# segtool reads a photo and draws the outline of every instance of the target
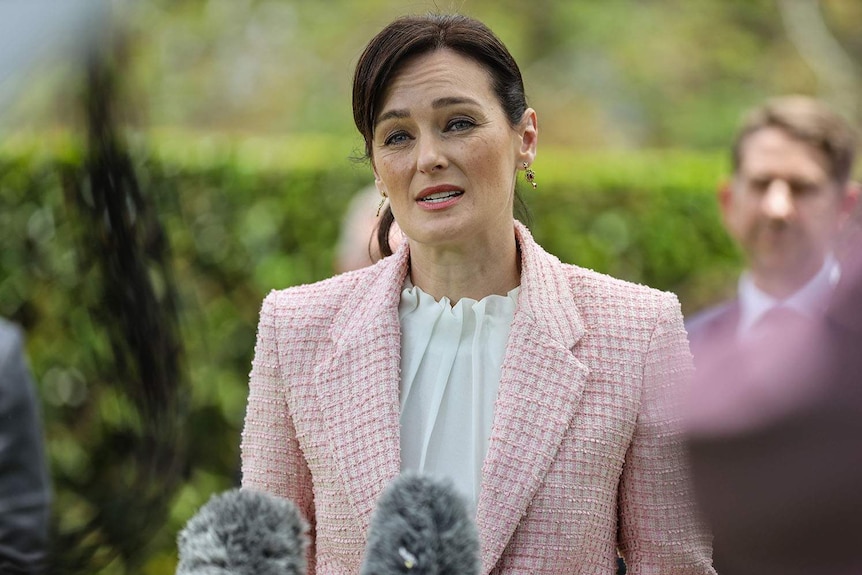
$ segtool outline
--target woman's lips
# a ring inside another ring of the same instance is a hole
[[[457,187],[448,185],[442,185],[424,189],[419,195],[416,200],[420,207],[424,209],[433,210],[442,209],[450,206],[457,202],[463,194],[463,190]]]

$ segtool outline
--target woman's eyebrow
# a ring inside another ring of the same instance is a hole
[[[465,97],[444,97],[433,100],[432,104],[432,109],[438,109],[450,106],[467,104],[479,106],[479,102],[471,98]],[[378,117],[375,123],[375,127],[382,122],[391,119],[401,119],[410,117],[410,112],[405,109],[393,109],[385,112]]]
[[[437,109],[454,105],[470,104],[478,106],[479,102],[471,98],[465,97],[445,97],[436,99],[432,103],[432,108]]]
[[[375,127],[382,122],[386,120],[394,118],[397,119],[408,118],[410,115],[409,110],[398,109],[394,110],[390,110],[380,115],[375,122]]]

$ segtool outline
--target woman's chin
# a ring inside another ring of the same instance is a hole
[[[402,228],[402,232],[410,239],[416,243],[424,245],[436,245],[445,246],[455,244],[465,240],[469,235],[469,226],[462,222],[452,220],[444,221],[440,221],[424,222],[420,225],[412,226],[408,229]]]

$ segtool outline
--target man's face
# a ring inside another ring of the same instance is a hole
[[[746,255],[755,283],[762,289],[779,297],[791,293],[800,287],[819,270],[844,217],[852,206],[847,191],[832,180],[827,170],[827,159],[823,153],[807,144],[791,137],[781,129],[768,127],[750,134],[742,144],[739,168],[730,186],[720,189],[719,198],[725,225],[733,238],[739,243]]]

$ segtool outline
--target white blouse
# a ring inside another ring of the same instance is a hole
[[[401,385],[400,394],[401,416],[401,470],[413,470],[450,478],[475,512],[479,496],[482,465],[487,451],[504,355],[517,301],[518,287],[508,292],[507,296],[491,295],[478,301],[463,297],[453,307],[448,297],[438,301],[410,283],[408,279],[402,292],[399,308],[401,331]]]

